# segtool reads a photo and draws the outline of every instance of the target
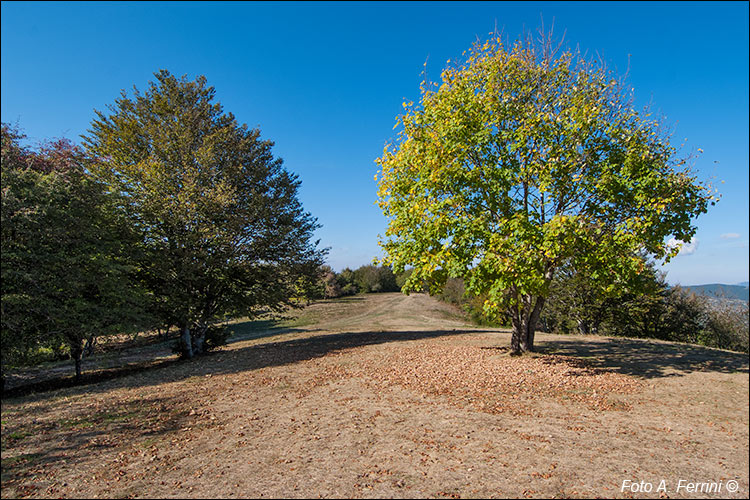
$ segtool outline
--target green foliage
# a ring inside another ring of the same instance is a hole
[[[702,213],[713,198],[708,187],[698,183],[654,120],[634,110],[624,87],[602,65],[592,64],[570,51],[558,54],[548,38],[540,45],[523,41],[507,48],[495,39],[474,47],[463,64],[454,64],[443,71],[440,86],[422,85],[421,103],[404,103],[405,112],[396,123],[403,125],[395,145],[387,145],[379,160],[379,203],[388,220],[383,263],[391,264],[397,274],[409,266],[414,267],[404,291],[419,289],[426,280],[437,293],[450,277],[463,277],[467,290],[484,298],[483,312],[490,317],[506,313],[513,321],[512,351],[533,350],[533,334],[556,269],[566,263],[577,269],[588,269],[597,286],[607,291],[629,281],[641,271],[642,260],[634,255],[642,249],[657,258],[669,258],[679,251],[665,244],[670,235],[687,242],[696,230],[691,219]]]
[[[273,156],[270,141],[260,139],[260,131],[239,124],[231,113],[224,113],[220,104],[213,102],[215,92],[202,76],[193,81],[177,78],[162,69],[144,93],[135,90],[131,98],[124,92],[105,113],[98,111],[84,144],[98,160],[91,170],[115,192],[122,193],[122,208],[141,235],[140,278],[153,295],[151,309],[165,325],[176,325],[193,340],[186,343],[186,357],[193,357],[189,345],[195,345],[198,354],[203,350],[202,331],[226,315],[250,315],[267,310],[282,310],[304,291],[309,273],[316,273],[324,254],[311,239],[318,224],[296,199],[300,181],[282,167],[282,161]]]
[[[399,290],[397,283],[397,279],[390,267],[382,266],[364,265],[353,271],[347,267],[337,274],[333,272],[331,268],[327,266],[324,274],[326,282],[327,297],[334,297],[354,295],[360,293],[394,292]]]
[[[750,349],[750,327],[748,301],[713,301],[706,299],[710,307],[709,329],[710,337],[701,341],[706,345],[748,353]]]
[[[746,352],[748,348],[748,310],[746,302],[710,298],[701,296],[679,287],[668,287],[663,274],[656,271],[653,264],[644,261],[644,271],[627,286],[605,294],[593,285],[590,276],[585,273],[566,268],[555,276],[541,321],[545,330],[557,333],[593,333],[676,341]]]
[[[441,300],[455,305],[459,307],[468,315],[472,322],[480,326],[501,327],[506,327],[510,325],[507,316],[499,315],[488,317],[484,312],[483,305],[486,300],[486,296],[478,295],[474,295],[466,290],[463,280],[460,278],[448,278],[445,284],[437,296]]]
[[[397,274],[396,275],[396,285],[399,290],[401,290],[412,273],[414,271],[411,269],[407,269]]]
[[[355,282],[355,273],[351,269],[347,267],[340,272],[337,277],[337,285],[340,290],[341,296],[348,296],[357,294],[359,290],[357,285]]]
[[[204,350],[209,351],[214,350],[219,347],[226,345],[228,339],[232,333],[226,326],[222,324],[212,325],[207,328],[205,335],[205,345]]]
[[[439,296],[440,299],[446,302],[456,305],[463,305],[467,303],[467,300],[465,286],[463,280],[459,278],[448,278]]]
[[[326,298],[326,284],[324,280],[326,273],[325,266],[320,266],[318,261],[311,260],[302,264],[304,268],[298,274],[296,287],[298,300],[305,301],[308,305],[311,301]]]
[[[611,318],[613,309],[625,314],[628,305],[642,309],[648,300],[657,300],[667,287],[663,277],[645,257],[637,256],[641,261],[641,271],[633,276],[627,281],[621,281],[617,287],[604,288],[598,285],[596,278],[592,277],[593,271],[584,268],[576,270],[570,262],[563,263],[557,270],[555,276],[550,285],[550,289],[540,321],[545,331],[555,331],[561,333],[569,333],[576,331],[581,334],[596,333],[600,331],[603,322]],[[637,305],[634,301],[637,297],[645,303]]]
[[[365,265],[354,271],[354,281],[360,293],[392,292],[400,290],[396,284],[396,278],[390,267],[382,266]]]
[[[324,289],[324,298],[334,298],[342,295],[341,288],[339,284],[337,275],[330,266],[324,264],[321,268],[321,279]]]
[[[86,172],[90,162],[81,151],[65,140],[43,146],[39,152],[20,147],[21,133],[2,124],[2,359],[3,369],[37,360],[40,353],[46,351],[60,351],[63,345],[76,363],[76,374],[80,375],[80,363],[86,347],[92,346],[98,336],[126,332],[139,326],[142,318],[140,303],[142,292],[131,283],[130,244],[132,234],[116,209],[114,196]]]

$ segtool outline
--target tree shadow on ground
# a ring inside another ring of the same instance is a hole
[[[87,375],[83,381],[89,385],[80,386],[73,381],[42,386],[17,388],[11,391],[5,391],[4,398],[68,387],[72,393],[99,393],[122,387],[143,387],[178,381],[192,377],[237,373],[290,364],[321,357],[342,350],[370,345],[423,339],[468,333],[502,333],[495,330],[429,330],[425,331],[372,331],[323,334],[297,339],[283,340],[218,351],[190,360],[171,359],[156,361],[149,364]],[[583,360],[591,367],[646,378],[672,377],[694,372],[748,373],[748,355],[685,344],[663,343],[640,339],[610,338],[597,337],[589,339],[560,336],[554,339],[539,339],[536,350],[541,354],[555,354]],[[277,330],[257,331],[257,338],[310,330],[287,328]]]
[[[180,360],[172,359],[155,362],[139,368],[131,367],[119,376],[116,372],[106,374],[108,380],[104,383],[97,383],[103,379],[96,380],[97,374],[93,373],[84,379],[90,385],[70,387],[72,393],[94,393],[105,392],[122,387],[142,387],[179,381],[187,378],[236,373],[295,363],[321,357],[341,350],[369,345],[422,339],[450,335],[465,334],[467,330],[429,330],[425,331],[374,331],[326,334],[303,338],[252,345],[235,349],[220,350],[191,360]],[[42,398],[47,397],[43,392],[62,387],[46,386],[20,387],[4,391],[3,398],[22,396],[35,393],[35,397]],[[471,330],[472,333],[482,333],[486,330]]]
[[[179,361],[172,353],[172,346],[178,338],[174,338],[166,341],[155,342],[146,347],[140,346],[125,351],[119,357],[113,358],[105,354],[83,359],[83,373],[77,380],[72,373],[72,367],[69,361],[61,362],[52,368],[27,370],[19,373],[12,373],[7,376],[2,392],[2,397],[16,397],[29,394],[92,384],[156,368],[169,366]],[[269,320],[248,320],[228,325],[233,332],[227,343],[251,340],[303,332],[315,332],[319,329],[284,327],[278,325],[281,320],[273,319]],[[122,360],[135,360],[126,362]]]
[[[585,360],[590,366],[644,378],[656,378],[680,376],[694,372],[748,373],[749,358],[747,354],[715,349],[694,345],[659,342],[645,339],[617,338],[598,338],[589,340],[580,338],[561,338],[553,340],[544,339],[538,342],[537,347],[539,353],[562,355]]]
[[[136,442],[145,448],[184,427],[191,418],[182,402],[173,398],[151,397],[91,408],[87,407],[85,411],[62,416],[49,414],[34,407],[21,407],[13,416],[12,421],[3,423],[2,442],[3,456],[1,469],[3,489],[18,483],[24,496],[32,493],[35,486],[21,485],[27,477],[58,462],[77,463],[95,458],[99,453]],[[25,446],[28,440],[33,440],[32,449],[37,450],[31,453],[12,454],[15,448]],[[39,445],[38,439],[43,440],[43,445]]]
[[[314,300],[314,304],[338,304],[350,302],[361,302],[366,300],[365,295],[356,295],[352,296],[340,297],[334,298]]]

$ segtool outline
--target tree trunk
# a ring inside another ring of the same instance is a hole
[[[536,322],[532,324],[532,318],[528,317],[524,317],[521,322],[521,328],[519,333],[520,345],[520,350],[523,352],[534,352],[534,335],[536,326]]]
[[[75,379],[80,380],[82,373],[82,365],[83,349],[79,342],[75,345],[71,345],[71,357],[73,358],[75,366]]]
[[[205,341],[205,335],[207,330],[207,326],[203,325],[199,325],[194,329],[193,342],[193,355],[200,355],[204,353]]]
[[[187,359],[192,359],[194,354],[193,352],[192,341],[190,330],[189,326],[184,326],[182,330],[181,338],[182,342],[181,341],[183,351],[182,356]]]
[[[539,296],[541,297],[537,297],[535,304],[530,317],[528,328],[528,340],[529,350],[533,352],[534,350],[534,345],[535,333],[543,307],[546,301],[545,297]]]
[[[534,346],[535,332],[545,300],[545,297],[537,297],[535,302],[533,296],[524,296],[522,299],[522,307],[511,310],[511,318],[513,326],[511,341],[511,355],[519,355],[525,352],[534,352]]]
[[[92,335],[85,339],[83,351],[83,355],[88,356],[90,356],[89,357],[93,355],[96,338],[94,335]]]
[[[590,328],[588,322],[589,321],[579,319],[577,322],[579,334],[589,334],[590,332]]]
[[[520,345],[521,345],[521,341],[522,331],[520,315],[518,311],[515,310],[511,312],[511,318],[513,329],[512,328],[511,345],[511,355],[514,356],[520,355],[522,353]]]

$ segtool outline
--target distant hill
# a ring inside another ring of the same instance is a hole
[[[750,301],[750,290],[747,285],[708,284],[704,285],[685,286],[681,288],[685,290],[693,292],[697,294],[712,297],[717,297],[731,299],[737,299],[746,301]]]

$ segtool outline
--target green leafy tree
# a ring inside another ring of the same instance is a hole
[[[299,300],[304,300],[307,306],[314,300],[324,299],[326,295],[326,287],[325,278],[328,266],[320,266],[318,262],[313,260],[302,264],[308,268],[300,270],[296,285],[297,291],[297,296]]]
[[[354,271],[347,267],[342,270],[337,276],[337,283],[340,294],[344,296],[354,295],[360,292],[357,284],[355,282],[355,271]]]
[[[708,300],[710,307],[710,325],[709,329],[712,334],[709,339],[703,339],[706,345],[748,353],[750,349],[750,327],[748,301],[722,300],[713,300]]]
[[[390,267],[384,266],[364,265],[354,271],[354,280],[360,293],[391,292],[399,290],[396,284],[396,278]]]
[[[555,274],[540,322],[546,331],[565,333],[576,331],[581,334],[592,333],[676,341],[747,352],[748,338],[747,302],[701,296],[677,286],[672,287],[666,282],[665,274],[657,270],[654,262],[644,258],[644,269],[630,282],[607,293],[592,280],[585,270],[577,270],[565,264]]]
[[[618,313],[622,319],[628,315],[642,317],[652,304],[661,300],[668,287],[664,279],[663,273],[658,272],[653,262],[642,256],[641,270],[626,282],[620,282],[617,287],[602,287],[591,275],[591,271],[584,268],[577,269],[568,261],[559,266],[551,283],[549,292],[540,321],[546,331],[555,331],[561,333],[569,333],[574,330],[581,334],[610,332],[614,324],[613,319]],[[632,328],[633,324],[629,321],[620,321],[624,328]]]
[[[404,291],[417,289],[425,279],[436,293],[449,277],[462,277],[470,293],[485,297],[483,308],[487,316],[509,315],[512,325],[511,352],[533,351],[534,333],[556,269],[564,262],[586,270],[599,287],[612,288],[626,282],[643,267],[637,252],[668,259],[679,251],[664,242],[669,235],[687,242],[695,232],[692,219],[705,211],[713,196],[710,188],[696,181],[685,160],[679,158],[657,122],[633,109],[632,102],[622,85],[606,68],[568,51],[560,52],[545,34],[540,43],[526,39],[506,48],[497,37],[473,47],[463,64],[455,63],[444,69],[440,86],[422,85],[420,104],[404,103],[405,113],[398,118],[403,127],[395,144],[386,145],[379,163],[379,203],[389,223],[382,246],[387,254],[383,261],[399,273],[408,265],[414,268]]]
[[[296,195],[301,181],[282,167],[282,160],[274,157],[270,141],[260,139],[260,131],[239,124],[231,113],[224,113],[220,104],[213,102],[215,92],[202,76],[193,81],[177,77],[162,69],[143,94],[135,88],[133,97],[124,92],[106,112],[98,112],[84,141],[91,154],[99,159],[93,171],[123,197],[123,208],[141,234],[144,257],[141,261],[143,281],[154,296],[164,324],[176,325],[181,331],[181,354],[188,358],[205,351],[205,334],[213,323],[230,314],[250,315],[267,309],[280,310],[292,303],[302,279],[321,265],[324,253],[311,238],[318,225],[316,219],[304,211]]]
[[[112,196],[86,172],[88,160],[78,148],[63,140],[46,145],[38,153],[20,146],[21,133],[3,123],[2,131],[2,358],[4,375],[7,368],[26,363],[36,348],[64,345],[74,361],[76,376],[80,377],[84,349],[92,348],[98,336],[127,332],[139,326],[143,316],[140,308],[142,293],[131,281],[132,270],[129,240],[132,234],[117,210]]]

